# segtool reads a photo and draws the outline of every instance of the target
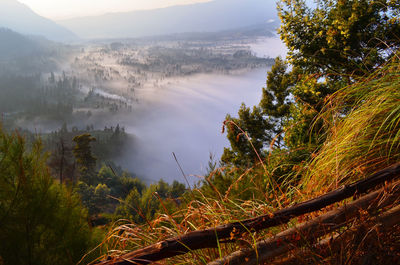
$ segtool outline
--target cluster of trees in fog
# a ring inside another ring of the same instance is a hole
[[[46,159],[43,155],[40,143],[36,142],[31,149],[27,148],[22,137],[16,134],[9,135],[0,129],[0,152],[1,156],[0,175],[0,228],[0,254],[2,264],[76,264],[85,253],[96,246],[101,240],[102,234],[90,228],[87,219],[87,210],[82,207],[79,196],[69,188],[56,182],[49,172],[45,163]]]
[[[186,190],[186,186],[177,182],[169,184],[162,180],[149,186],[139,179],[102,159],[98,159],[94,154],[97,139],[87,132],[79,131],[69,132],[65,125],[60,130],[42,141],[34,140],[28,143],[17,133],[9,134],[0,129],[0,183],[2,188],[0,192],[0,239],[8,244],[0,244],[0,260],[6,264],[75,264],[87,253],[98,245],[104,237],[104,232],[96,227],[121,219],[131,219],[140,224],[152,219],[164,206],[174,210],[181,204],[179,198]],[[110,135],[109,144],[115,146],[125,135],[123,129],[118,126],[114,128],[105,128],[104,133]],[[48,145],[57,138],[59,139],[50,157],[44,155],[42,142]],[[83,263],[93,259],[101,249],[97,249],[84,258]]]
[[[272,172],[270,177],[278,183],[298,180],[304,172],[300,170],[306,162],[311,160],[325,143],[327,130],[325,122],[317,118],[324,109],[324,103],[336,92],[361,80],[368,74],[382,67],[385,63],[398,56],[400,25],[399,17],[400,5],[395,1],[383,1],[379,4],[374,1],[339,1],[327,0],[318,2],[315,8],[309,8],[304,1],[283,1],[279,8],[282,22],[280,34],[289,50],[287,59],[277,58],[267,76],[267,87],[262,89],[262,97],[259,104],[251,108],[243,104],[235,117],[228,115],[226,119],[227,136],[231,146],[225,149],[221,158],[223,166],[245,169],[257,165],[266,159]],[[238,175],[216,174],[212,182],[223,191],[233,182]],[[339,115],[347,115],[346,111]],[[261,184],[265,180],[259,179]]]
[[[229,49],[229,45],[225,52],[219,52],[212,48],[206,48],[202,47],[198,48],[188,47],[155,47],[148,48],[147,53],[146,61],[142,62],[135,56],[124,55],[118,62],[123,65],[128,65],[143,71],[152,72],[162,72],[166,77],[175,76],[188,75],[197,73],[220,72],[227,72],[238,69],[252,69],[268,65],[273,63],[273,59],[260,58],[252,54],[250,50],[237,50],[233,48]]]
[[[72,114],[74,102],[76,101],[76,95],[78,91],[78,84],[76,78],[70,78],[64,75],[56,80],[52,74],[52,79],[44,85],[43,79],[41,74],[31,75],[16,75],[0,74],[0,111],[6,118],[15,119],[19,117],[31,118],[41,116],[46,116],[53,119],[62,120]]]
[[[0,29],[0,187],[0,240],[7,243],[0,245],[0,264],[75,264],[81,260],[85,263],[99,255],[101,248],[80,260],[84,255],[97,246],[104,238],[104,230],[97,228],[120,219],[128,219],[138,224],[143,224],[153,219],[163,210],[176,211],[183,204],[182,197],[187,189],[185,185],[176,181],[169,183],[161,180],[150,185],[132,172],[126,172],[112,162],[122,152],[130,139],[123,126],[107,127],[99,131],[94,125],[88,125],[85,130],[77,127],[68,128],[67,123],[89,118],[97,111],[114,112],[133,109],[128,101],[117,95],[108,97],[106,92],[110,82],[125,78],[116,70],[96,62],[81,46],[70,46],[49,41],[41,37],[23,35],[8,29]],[[145,54],[144,62],[134,57],[129,47],[118,43],[113,43],[100,51],[100,55],[118,56],[118,63],[131,68],[125,80],[132,87],[141,86],[143,80],[208,72],[227,72],[238,69],[249,69],[272,64],[272,59],[258,58],[243,47],[234,47],[227,38],[232,32],[226,31],[218,44],[210,44],[217,35],[206,33],[198,35],[199,41],[181,43],[179,47],[146,46],[141,55]],[[74,39],[74,35],[48,20],[44,20],[23,6],[12,0],[0,2],[0,22],[15,22],[17,18],[5,13],[15,14],[22,10],[35,22],[43,22],[51,31],[32,30],[32,33],[39,33],[56,40]],[[34,120],[55,121],[63,125],[60,130],[39,135],[24,129],[14,129],[19,124]],[[22,23],[16,28],[25,34],[28,27]],[[73,63],[68,60],[78,54],[84,55]],[[255,32],[271,30],[256,26]],[[243,29],[243,34],[247,36],[249,29]],[[189,34],[185,38],[196,39]],[[86,94],[83,88],[90,89]]]
[[[140,223],[152,218],[160,207],[160,202],[156,197],[152,198],[154,192],[158,192],[162,199],[177,199],[187,188],[182,184],[175,182],[171,185],[161,180],[147,188],[146,184],[132,173],[124,171],[112,162],[113,158],[124,151],[124,147],[129,140],[124,128],[119,126],[106,127],[102,130],[94,130],[93,125],[88,125],[86,130],[80,130],[74,126],[70,131],[65,123],[60,130],[42,136],[43,149],[51,152],[47,163],[51,172],[60,182],[72,186],[81,197],[83,204],[89,211],[89,216],[93,225],[106,224],[113,220],[123,218],[132,218]],[[143,212],[141,216],[137,214],[138,209]],[[35,137],[30,137],[33,141]]]

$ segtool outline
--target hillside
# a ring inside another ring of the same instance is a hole
[[[224,190],[212,185],[211,194],[203,187],[188,191],[183,198],[187,206],[178,211],[167,208],[146,226],[120,225],[109,232],[107,244],[122,251],[106,253],[111,256],[96,265],[127,265],[126,260],[140,264],[161,261],[165,264],[193,264],[193,259],[206,261],[210,265],[237,264],[330,264],[334,265],[341,264],[344,259],[349,260],[348,264],[398,264],[399,258],[400,183],[399,142],[400,112],[399,105],[400,63],[395,59],[370,75],[351,86],[342,88],[327,101],[323,110],[316,119],[332,120],[342,114],[335,123],[329,125],[327,138],[321,149],[302,169],[304,176],[297,182],[278,183],[271,181],[271,188],[263,191],[261,185],[252,185],[259,180],[267,180],[277,168],[246,171]],[[244,188],[260,193],[260,199],[250,198],[243,200],[237,199],[245,193]],[[211,185],[216,184],[213,174],[218,175],[220,169],[216,169],[207,180]],[[350,108],[347,115],[342,115],[345,108]],[[227,183],[228,177],[224,176]]]
[[[43,52],[44,47],[37,42],[30,38],[22,35],[9,29],[5,28],[0,28],[0,60],[5,60],[31,55],[31,54]]]
[[[39,71],[55,71],[58,67],[58,61],[69,52],[70,48],[61,44],[50,41],[44,38],[45,37],[24,35],[9,29],[0,27],[0,74],[4,79],[4,75],[12,74],[13,75],[18,73],[23,75],[35,73]]]
[[[159,208],[154,218],[139,222],[131,218],[127,221],[121,221],[110,229],[105,246],[113,251],[105,251],[101,265],[126,265],[127,261],[142,264],[157,262],[164,264],[207,264],[211,265],[234,264],[240,265],[269,264],[400,264],[400,205],[400,163],[400,64],[399,59],[400,7],[398,1],[333,1],[316,1],[314,6],[307,5],[307,1],[280,1],[279,9],[281,21],[279,32],[289,51],[286,59],[277,58],[269,71],[259,104],[254,106],[241,105],[236,116],[227,115],[221,132],[226,132],[231,147],[225,148],[220,161],[210,160],[207,173],[195,188],[189,188],[177,205],[173,200],[162,202],[169,206]],[[124,202],[138,212],[137,196],[135,191]]]
[[[34,12],[27,6],[15,0],[0,0],[0,27],[8,28],[26,35],[39,35],[54,41],[72,41],[77,38],[72,32],[66,29],[54,22],[39,15]]]
[[[400,0],[277,0],[280,21],[278,33],[287,51],[286,57],[268,58],[278,44],[277,38],[262,38],[260,34],[270,35],[265,28],[278,26],[270,14],[274,0],[211,0],[206,3],[114,14],[74,20],[74,29],[87,39],[75,45],[54,42],[36,34],[30,35],[0,25],[0,243],[0,265],[78,265],[185,264],[234,265],[272,264],[277,265],[319,264],[330,265],[400,265]],[[1,14],[10,11],[17,1],[0,0]],[[108,1],[108,5],[117,5],[118,1]],[[76,7],[86,11],[78,1]],[[21,15],[16,21],[25,22]]]
[[[268,22],[277,21],[275,5],[275,1],[251,0],[217,0],[211,2],[164,8],[152,10],[105,14],[101,16],[85,17],[60,21],[60,24],[74,32],[79,36],[83,38],[101,38],[138,37],[190,32],[214,32],[261,24]]]

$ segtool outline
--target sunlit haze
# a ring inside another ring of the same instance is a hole
[[[123,12],[137,10],[161,8],[170,6],[204,2],[208,2],[211,0],[135,0],[59,0],[19,0],[19,2],[24,3],[40,15],[53,19],[63,19],[83,16],[98,15],[113,12]]]

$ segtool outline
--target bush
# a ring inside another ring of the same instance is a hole
[[[17,134],[8,135],[0,129],[0,243],[0,257],[5,264],[27,264],[34,265],[59,264],[76,264],[89,249],[92,241],[90,228],[87,221],[87,212],[81,205],[79,197],[63,185],[56,183],[50,175],[45,163],[46,157],[42,154],[41,144],[38,142],[34,144],[31,151],[26,151],[24,139]]]

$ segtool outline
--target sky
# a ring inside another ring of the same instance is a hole
[[[124,12],[136,10],[151,9],[160,8],[175,5],[189,4],[203,2],[207,2],[212,0],[18,0],[19,2],[24,3],[40,15],[54,20],[71,18],[83,16],[98,15],[111,12]]]

